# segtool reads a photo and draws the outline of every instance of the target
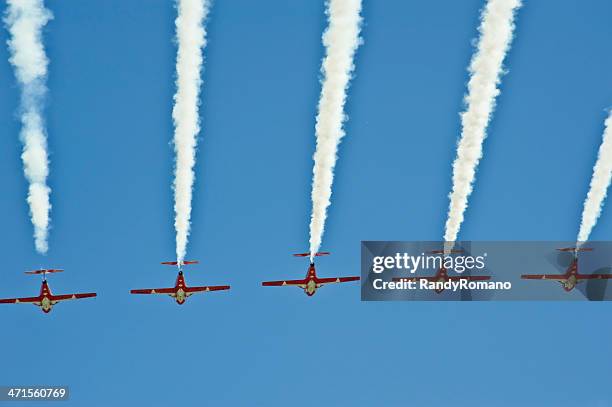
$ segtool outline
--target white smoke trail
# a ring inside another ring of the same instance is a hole
[[[312,191],[311,195],[313,205],[310,226],[310,252],[312,261],[321,244],[325,222],[332,192],[333,172],[336,163],[338,146],[345,133],[342,127],[346,118],[343,111],[346,98],[346,91],[354,68],[353,59],[356,50],[360,44],[359,36],[361,19],[360,15],[361,7],[361,0],[327,0],[328,27],[323,36],[323,43],[326,49],[326,55],[323,60],[321,70],[323,75],[322,86],[316,121],[316,150],[314,156]]]
[[[469,196],[472,191],[477,166],[482,154],[482,145],[486,135],[486,129],[495,106],[495,101],[499,92],[498,86],[503,70],[502,64],[510,46],[513,34],[515,12],[521,5],[520,0],[489,0],[486,5],[481,17],[480,36],[476,52],[471,60],[469,71],[471,75],[468,85],[468,93],[465,98],[467,110],[461,114],[462,128],[461,138],[458,145],[456,158],[453,165],[452,191],[450,195],[450,203],[444,238],[446,251],[451,249],[457,237],[463,219]]]
[[[8,6],[4,21],[10,33],[8,44],[11,54],[10,61],[13,66],[22,91],[20,112],[22,127],[20,137],[23,144],[22,160],[24,165],[24,172],[29,184],[28,202],[30,209],[31,220],[33,224],[36,250],[43,255],[49,250],[47,241],[49,222],[49,215],[51,207],[49,198],[50,190],[46,183],[49,169],[46,134],[42,112],[45,95],[48,59],[42,42],[42,29],[53,16],[45,7],[42,0],[7,0]]]
[[[176,83],[177,89],[174,98],[175,103],[172,114],[175,129],[174,140],[174,145],[176,157],[175,178],[174,182],[176,245],[176,253],[179,264],[184,261],[190,226],[192,191],[194,179],[193,169],[195,162],[197,136],[200,130],[198,108],[203,60],[202,51],[206,43],[206,34],[203,24],[209,10],[209,4],[207,0],[177,0],[178,15],[175,22],[178,47],[176,63]]]
[[[600,215],[603,204],[607,194],[608,187],[612,178],[612,111],[605,122],[605,127],[602,144],[600,146],[596,163],[594,167],[589,190],[584,205],[579,233],[577,239],[580,244],[588,240],[590,234]]]

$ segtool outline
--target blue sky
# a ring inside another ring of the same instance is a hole
[[[323,48],[320,39],[325,23],[323,0],[216,1],[209,20],[201,115],[202,119],[189,256],[202,264],[186,271],[187,284],[232,284],[232,291],[192,297],[181,307],[167,297],[137,297],[127,294],[133,288],[172,285],[176,271],[158,264],[174,257],[171,124],[175,47],[173,37],[175,10],[171,1],[47,1],[55,17],[44,32],[50,66],[47,114],[51,156],[52,224],[49,255],[36,255],[25,197],[16,114],[19,96],[5,46],[0,47],[0,187],[1,297],[36,294],[41,283],[21,271],[40,266],[67,269],[49,280],[54,292],[98,291],[96,299],[58,305],[48,316],[29,305],[1,306],[0,385],[63,384],[71,386],[71,406],[142,405],[325,406],[602,407],[612,405],[608,371],[612,360],[610,307],[605,303],[361,303],[358,284],[324,288],[311,299],[295,288],[260,288],[261,280],[303,277],[308,263],[289,254],[307,250],[314,126]],[[363,46],[359,49],[347,107],[347,135],[342,144],[323,249],[333,253],[317,263],[321,276],[358,275],[360,240],[438,240],[443,232],[468,66],[483,1],[364,1]],[[611,2],[610,1],[528,1],[518,14],[516,37],[505,65],[508,70],[460,237],[467,240],[570,240],[575,237],[608,107],[612,105],[612,55],[609,51]],[[612,215],[606,207],[591,238],[611,239]],[[0,43],[5,44],[8,32],[1,30]]]

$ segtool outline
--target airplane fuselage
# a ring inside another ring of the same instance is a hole
[[[316,282],[316,272],[314,264],[310,264],[308,271],[305,278],[307,282],[304,288],[304,292],[309,296],[313,296],[316,292],[319,287]]]
[[[40,301],[34,303],[34,305],[39,306],[43,312],[48,313],[50,312],[53,306],[56,302],[52,301],[50,297],[52,296],[50,289],[46,280],[42,281],[40,296]]]
[[[580,277],[578,273],[578,269],[577,258],[574,258],[571,264],[568,268],[565,274],[562,279],[558,280],[561,285],[566,292],[572,291],[577,285],[580,281]]]
[[[179,271],[175,285],[175,292],[169,295],[176,300],[177,304],[181,305],[185,303],[187,296],[188,298],[191,294],[185,291],[186,285],[182,271]]]
[[[574,259],[572,263],[568,269],[566,273],[566,278],[559,281],[563,287],[565,291],[569,292],[574,289],[579,281],[578,276],[577,259]]]
[[[576,276],[574,275],[570,275],[567,279],[562,281],[563,288],[567,291],[570,291],[575,288],[576,285],[578,281]]]
[[[178,304],[182,304],[184,303],[186,298],[186,294],[184,290],[182,288],[178,288],[175,295],[175,298]]]
[[[40,306],[43,312],[47,313],[51,311],[52,307],[52,302],[47,296],[43,297],[40,303]]]
[[[438,270],[436,277],[436,281],[440,283],[444,283],[449,280],[448,279],[448,275],[445,268],[443,267]],[[443,284],[439,284],[441,288],[436,288],[434,291],[438,294],[442,293],[444,291]]]

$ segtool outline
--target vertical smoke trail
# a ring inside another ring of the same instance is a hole
[[[478,163],[482,155],[482,145],[486,135],[486,129],[495,106],[495,101],[499,92],[498,86],[502,72],[502,65],[511,42],[513,33],[515,12],[521,5],[520,0],[489,0],[481,16],[480,37],[476,52],[471,60],[469,71],[471,75],[468,85],[468,93],[464,99],[468,109],[461,114],[462,132],[457,151],[457,156],[453,165],[453,183],[444,239],[446,243],[445,248],[449,251],[456,239],[463,219],[469,196],[472,191],[475,174]]]
[[[584,205],[579,233],[577,239],[580,244],[588,240],[590,234],[600,215],[603,204],[607,194],[608,187],[612,178],[612,111],[605,122],[605,127],[602,144],[600,146],[596,163],[594,167],[589,191],[586,199]]]
[[[191,206],[197,136],[200,130],[199,121],[199,93],[202,80],[200,76],[203,62],[202,51],[206,43],[206,34],[203,24],[209,10],[209,4],[207,0],[177,0],[178,15],[175,22],[178,47],[176,63],[176,83],[177,89],[174,98],[175,103],[172,114],[175,128],[174,143],[176,157],[175,178],[174,182],[176,245],[177,262],[181,262],[185,259],[187,241],[190,229]]]
[[[46,135],[42,113],[43,104],[46,92],[46,83],[48,61],[42,41],[42,29],[53,16],[45,7],[42,0],[7,0],[8,6],[4,21],[10,33],[8,44],[11,53],[10,62],[14,67],[16,76],[21,88],[21,105],[20,112],[22,127],[20,137],[23,143],[23,152],[21,157],[24,165],[24,173],[29,183],[28,202],[30,209],[31,220],[34,226],[35,246],[38,253],[45,254],[48,249],[47,241],[49,222],[49,214],[51,207],[49,199],[50,189],[46,183],[49,170]]]
[[[323,43],[326,49],[326,55],[323,61],[321,70],[323,75],[322,88],[318,108],[318,115],[316,119],[316,150],[314,156],[312,191],[311,197],[313,205],[310,226],[310,245],[311,261],[321,245],[326,217],[326,210],[329,205],[332,191],[333,171],[336,162],[338,145],[345,133],[342,127],[345,117],[343,110],[346,99],[346,93],[351,75],[354,68],[353,59],[356,50],[360,43],[359,35],[361,19],[360,15],[361,5],[361,0],[327,0],[328,27],[323,36]]]

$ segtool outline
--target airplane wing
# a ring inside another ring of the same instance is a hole
[[[132,294],[171,294],[175,293],[175,288],[154,288],[152,289],[136,289],[130,290],[131,295]]]
[[[203,292],[213,291],[224,290],[229,290],[231,286],[227,285],[224,285],[226,286],[198,286],[186,287],[185,291],[188,293]]]
[[[272,281],[262,282],[263,287],[264,286],[296,286],[305,287],[305,286],[307,282],[303,279],[304,280],[292,280]]]
[[[86,298],[96,297],[98,295],[95,293],[79,293],[75,294],[53,295],[51,298],[52,301],[59,301],[70,300]]]
[[[319,285],[338,283],[348,282],[352,281],[356,281],[360,280],[360,277],[355,276],[353,277],[344,277],[322,278],[317,278],[315,282]]]
[[[579,274],[576,278],[580,280],[587,279],[612,279],[612,274],[606,274],[597,273],[593,274]]]
[[[35,303],[40,301],[40,297],[25,297],[21,298],[0,299],[0,303]]]
[[[556,274],[524,274],[526,275],[521,275],[521,279],[538,279],[551,280],[555,280],[559,281],[568,279],[566,275]]]

